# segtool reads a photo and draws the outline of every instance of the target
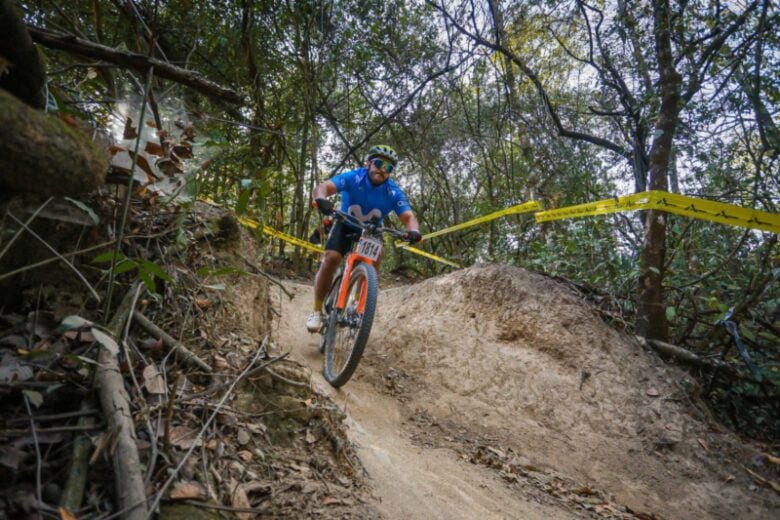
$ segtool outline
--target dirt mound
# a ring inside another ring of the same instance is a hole
[[[380,298],[378,319],[365,358],[366,365],[375,367],[362,376],[401,395],[404,402],[428,423],[438,425],[444,439],[465,431],[516,453],[532,464],[607,492],[634,511],[644,511],[667,517],[724,517],[757,518],[779,504],[776,496],[753,485],[741,465],[749,465],[751,454],[735,452],[735,436],[705,421],[704,413],[690,401],[696,386],[684,373],[664,365],[654,354],[643,351],[631,337],[617,332],[602,322],[595,310],[562,284],[521,269],[504,266],[486,266],[462,270],[412,286],[384,290]]]

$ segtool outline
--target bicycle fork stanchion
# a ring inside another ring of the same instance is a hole
[[[335,307],[340,310],[344,309],[348,293],[348,287],[352,272],[356,262],[361,260],[356,255],[352,254],[348,254],[346,259],[342,281],[342,286],[339,292],[339,296]]]

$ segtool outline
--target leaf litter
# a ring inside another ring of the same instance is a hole
[[[165,515],[176,515],[176,508],[192,507],[250,518],[260,514],[280,517],[373,518],[377,515],[368,503],[364,472],[344,432],[344,413],[307,384],[308,376],[297,363],[279,359],[278,348],[262,343],[271,328],[268,280],[262,277],[237,274],[246,267],[242,257],[257,258],[259,246],[251,235],[240,229],[228,212],[209,204],[195,203],[181,230],[188,238],[188,246],[182,251],[173,244],[180,220],[177,206],[160,207],[154,194],[148,191],[130,210],[130,225],[135,234],[156,238],[134,241],[137,266],[147,266],[150,273],[166,272],[166,279],[155,275],[151,285],[157,293],[142,292],[135,308],[213,367],[210,375],[196,368],[133,320],[127,336],[117,339],[99,326],[101,309],[93,304],[55,320],[53,310],[62,308],[58,294],[84,290],[63,277],[48,292],[51,300],[29,291],[15,310],[6,308],[0,316],[0,490],[0,517],[13,517],[39,509],[63,517],[96,518],[118,512],[111,457],[116,437],[102,421],[91,388],[100,348],[118,356],[133,417],[150,502],[177,465],[181,470],[160,502]],[[73,442],[80,438],[88,440],[87,484],[78,510],[59,509],[67,474],[54,468],[69,468]],[[260,363],[272,363],[283,379],[263,370],[243,382],[222,406],[216,420],[204,431],[205,418],[215,411],[229,383],[260,349]],[[105,216],[102,206],[116,202],[105,193],[98,193],[84,205]],[[105,266],[80,266],[96,282]],[[41,467],[41,504],[36,499],[36,467]],[[125,288],[137,273],[131,270],[117,276]],[[212,273],[228,267],[229,274],[199,276],[194,273],[205,268]],[[29,418],[23,401],[32,404],[33,417]],[[290,386],[284,378],[303,383]]]

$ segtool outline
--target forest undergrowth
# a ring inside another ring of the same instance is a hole
[[[343,411],[312,390],[307,373],[278,352],[270,337],[269,285],[274,282],[250,260],[257,252],[254,240],[229,211],[199,201],[186,211],[159,206],[152,196],[133,199],[123,257],[115,267],[118,294],[105,326],[102,303],[93,294],[103,294],[108,274],[105,261],[114,253],[96,251],[76,257],[72,264],[83,276],[72,276],[62,262],[48,266],[47,276],[0,312],[0,437],[4,438],[0,451],[0,518],[18,518],[39,513],[44,517],[108,518],[127,513],[126,490],[135,485],[150,499],[148,512],[162,511],[166,519],[233,511],[240,519],[257,515],[306,516],[321,514],[361,518],[372,515],[363,498],[363,470],[344,434]],[[107,386],[97,367],[106,355],[114,358],[118,387]],[[88,204],[99,214],[110,213],[118,198],[105,190]],[[139,448],[134,460],[122,448],[123,434]],[[94,228],[81,244],[83,249],[104,240]],[[80,225],[58,222],[59,233],[70,233]],[[47,225],[32,221],[32,229]]]

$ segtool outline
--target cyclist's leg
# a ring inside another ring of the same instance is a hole
[[[315,279],[314,297],[315,303],[315,310],[321,310],[323,302],[331,285],[334,276],[342,260],[343,255],[337,251],[326,249],[323,254],[322,260]]]
[[[326,244],[321,264],[315,279],[314,302],[314,310],[320,311],[324,300],[330,288],[335,274],[345,254],[350,251],[354,242],[357,237],[356,232],[346,227],[341,222],[337,222],[332,228]]]
[[[307,330],[312,333],[320,331],[322,326],[323,314],[323,303],[332,282],[334,275],[338,269],[343,256],[339,252],[332,250],[325,250],[322,257],[315,280],[314,301],[313,307],[307,318],[306,323]]]

